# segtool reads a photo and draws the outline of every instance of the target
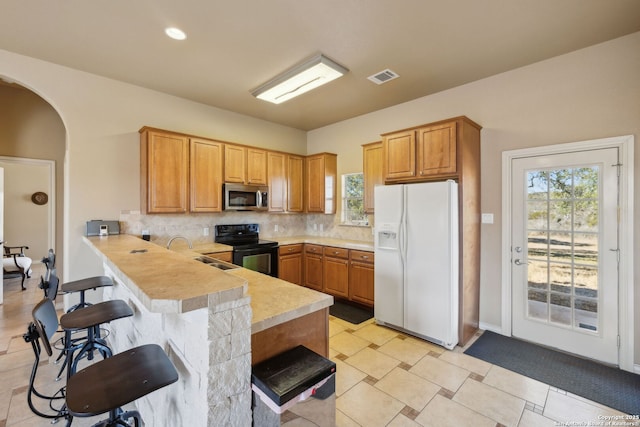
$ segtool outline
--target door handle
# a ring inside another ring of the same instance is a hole
[[[515,259],[514,262],[514,264],[519,266],[522,265],[528,264],[528,262],[523,262],[519,259]]]

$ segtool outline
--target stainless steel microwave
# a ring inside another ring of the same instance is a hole
[[[246,185],[230,183],[224,183],[224,210],[234,210],[238,211],[255,210],[268,210],[268,187],[264,186]]]

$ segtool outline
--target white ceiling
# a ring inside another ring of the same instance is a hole
[[[210,105],[305,130],[313,129],[450,88],[628,34],[640,31],[640,0],[225,0],[0,0],[0,48],[179,96]],[[254,98],[249,92],[283,71],[317,53],[322,53],[351,70],[347,75],[323,87],[280,105],[274,105]],[[399,74],[400,78],[379,86],[367,80],[368,76],[387,68]],[[167,38],[163,31],[166,26],[176,26],[188,33],[187,41],[179,42]]]

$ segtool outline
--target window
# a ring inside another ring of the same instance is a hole
[[[363,173],[342,174],[342,223],[348,225],[359,225],[361,226],[368,225],[368,218],[364,211],[364,182]]]

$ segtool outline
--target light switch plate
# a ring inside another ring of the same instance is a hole
[[[493,224],[494,222],[494,215],[491,213],[483,213],[481,218],[481,222],[484,224]]]

